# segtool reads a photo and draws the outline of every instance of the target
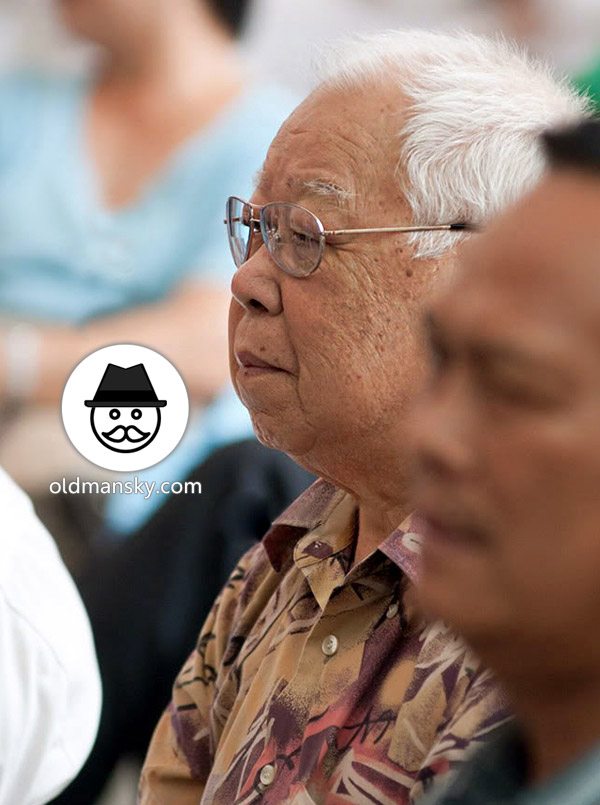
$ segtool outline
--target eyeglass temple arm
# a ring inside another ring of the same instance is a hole
[[[395,227],[368,228],[358,229],[325,230],[322,234],[326,236],[333,236],[351,234],[386,233],[387,232],[402,232],[407,233],[431,231],[480,231],[480,227],[476,225],[467,223],[456,223],[454,224],[427,226]]]

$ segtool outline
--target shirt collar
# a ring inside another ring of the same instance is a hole
[[[277,518],[263,539],[263,545],[271,564],[276,572],[280,572],[292,562],[294,547],[299,539],[325,522],[347,493],[324,479],[319,479],[291,504],[285,512]],[[416,581],[420,551],[422,526],[420,519],[412,513],[378,548],[407,575],[412,582]]]
[[[423,521],[413,512],[403,522],[398,528],[394,530],[386,540],[378,548],[405,573],[413,584],[417,581],[419,560],[421,551],[423,528]]]
[[[273,523],[263,539],[263,544],[269,560],[275,571],[279,572],[289,565],[293,557],[293,550],[296,543],[304,534],[322,524],[337,505],[345,493],[340,489],[320,478],[314,483],[289,506]]]

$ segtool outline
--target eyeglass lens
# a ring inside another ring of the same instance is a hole
[[[226,215],[226,220],[228,237],[232,256],[237,269],[246,261],[251,224],[250,220],[251,216],[251,211],[249,205],[237,198],[232,197],[227,200]]]
[[[321,232],[318,221],[311,213],[298,206],[282,202],[268,204],[261,209],[260,221],[262,238],[271,257],[282,270],[293,276],[302,277],[312,273],[319,263],[323,246]],[[251,207],[237,199],[233,198],[228,201],[227,212],[228,232],[232,254],[237,268],[249,258],[248,245],[251,228]]]
[[[261,217],[261,229],[271,257],[285,271],[294,276],[305,276],[311,273],[318,264],[322,248],[320,228],[317,221],[311,213],[295,205],[284,203],[274,203],[264,206]]]

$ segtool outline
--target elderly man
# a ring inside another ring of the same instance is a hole
[[[418,523],[412,520],[407,485],[407,408],[423,369],[418,323],[423,304],[440,277],[452,273],[455,241],[467,227],[479,224],[537,180],[544,166],[535,135],[547,124],[574,116],[582,105],[571,92],[503,45],[474,38],[407,32],[354,43],[331,61],[323,84],[289,117],[271,146],[252,203],[230,199],[227,221],[236,266],[230,322],[232,376],[261,441],[285,452],[322,478],[278,519],[261,544],[247,554],[232,575],[203,630],[196,649],[176,681],[172,704],[157,728],[142,775],[141,802],[145,805],[274,803],[406,803],[505,718],[503,698],[461,642],[444,625],[423,622],[412,587],[418,555]]]
[[[417,472],[416,501],[427,522],[420,593],[428,611],[453,623],[506,685],[519,720],[501,731],[436,802],[445,805],[597,805],[600,801],[600,539],[600,155],[600,123],[587,123],[576,129],[547,135],[546,142],[556,168],[552,176],[466,251],[460,280],[434,306],[428,323],[435,370],[416,416]]]

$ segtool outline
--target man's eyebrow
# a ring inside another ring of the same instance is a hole
[[[483,338],[469,339],[461,345],[461,349],[465,349],[467,354],[479,365],[488,367],[501,366],[512,366],[518,369],[536,371],[551,371],[555,368],[548,355],[529,351],[519,345],[508,341]],[[423,318],[423,323],[426,337],[431,347],[447,349],[450,345],[453,332],[445,328],[433,311],[427,311]]]
[[[516,344],[509,341],[496,342],[485,340],[480,340],[468,345],[468,351],[470,358],[481,371],[488,372],[503,371],[517,372],[520,376],[553,382],[565,382],[565,373],[568,369],[568,363],[557,362],[555,352],[546,348],[542,345],[535,346],[528,343]]]
[[[333,198],[339,205],[346,205],[355,197],[355,193],[352,192],[333,181],[328,179],[314,178],[316,179],[305,180],[291,179],[289,184],[293,189],[297,189],[304,193],[308,192],[309,194]]]
[[[287,186],[291,191],[300,195],[310,194],[330,198],[340,206],[348,206],[349,203],[357,194],[343,187],[333,180],[325,178],[316,178],[307,180],[294,177],[289,177],[286,182]],[[255,174],[253,178],[253,184],[255,190],[266,185],[267,172],[264,164]]]

